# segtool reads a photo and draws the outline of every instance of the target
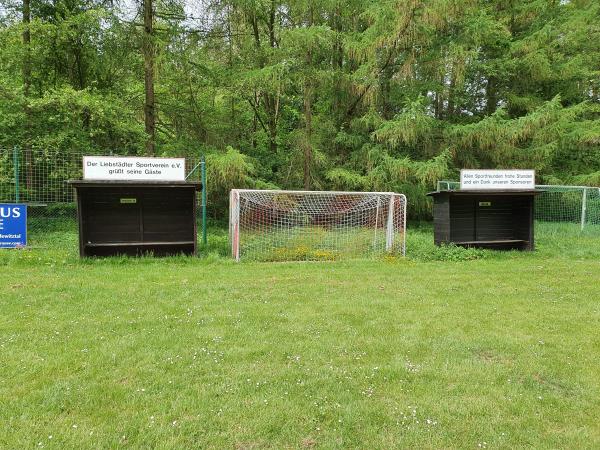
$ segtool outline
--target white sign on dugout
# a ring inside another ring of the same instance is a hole
[[[515,189],[524,190],[535,189],[535,170],[523,170],[519,169],[513,170],[491,170],[469,169],[463,169],[460,173],[460,188],[464,190],[504,190]]]
[[[83,178],[87,180],[121,180],[160,181],[185,181],[185,158],[166,158],[132,157],[92,156],[83,156]]]

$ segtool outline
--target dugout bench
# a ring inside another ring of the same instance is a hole
[[[197,193],[202,187],[201,183],[178,181],[106,181],[78,180],[69,182],[76,190],[79,231],[79,248],[81,257],[96,256],[109,256],[121,254],[138,255],[149,253],[158,256],[181,254],[194,255],[197,249],[197,227],[196,223],[197,201]]]
[[[449,190],[432,192],[427,194],[433,198],[434,232],[434,241],[436,245],[451,243],[461,246],[505,250],[515,249],[534,251],[534,208],[535,196],[540,191],[532,190],[469,190]]]

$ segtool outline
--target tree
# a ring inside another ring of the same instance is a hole
[[[143,0],[143,5],[144,25],[142,51],[144,59],[144,90],[145,94],[144,115],[145,129],[147,136],[145,147],[148,155],[155,155],[156,120],[154,82],[155,60],[154,27],[153,23],[154,21],[153,0]]]
[[[453,2],[445,0],[212,0],[202,9],[193,2],[166,0],[140,2],[143,21],[127,12],[127,5],[101,0],[25,0],[14,5],[8,0],[0,20],[0,145],[58,153],[81,149],[91,153],[171,154],[206,153],[219,168],[235,163],[248,169],[243,175],[244,185],[315,189],[382,189],[409,192],[412,217],[427,217],[430,208],[423,194],[434,187],[437,178],[456,176],[460,167],[535,167],[541,182],[597,183],[600,178],[600,9],[597,1],[498,0]],[[226,205],[225,188],[214,192],[215,205]]]
[[[24,139],[23,146],[25,158],[26,175],[26,186],[28,190],[32,188],[33,178],[33,156],[31,148],[31,110],[29,102],[31,87],[31,33],[30,29],[31,19],[31,7],[30,0],[23,0],[22,7],[22,16],[23,30],[22,34],[23,52],[22,70],[23,82],[23,98],[24,120]]]

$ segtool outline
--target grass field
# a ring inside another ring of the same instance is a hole
[[[23,251],[0,251],[0,448],[384,448],[600,448],[600,233],[580,234],[559,226],[543,226],[538,231],[538,251],[532,254],[433,247],[430,228],[410,228],[406,257],[364,261],[304,263],[233,263],[226,258],[226,237],[223,231],[213,232],[203,258],[119,258],[79,261],[74,233],[57,231],[32,240],[41,247]]]

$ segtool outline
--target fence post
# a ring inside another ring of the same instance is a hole
[[[19,179],[19,156],[18,147],[14,145],[13,150],[13,166],[14,170],[15,188],[15,203],[19,203],[20,202]]]
[[[583,191],[582,205],[581,216],[581,229],[583,232],[585,225],[586,219],[587,199],[587,188],[584,188]]]
[[[206,163],[205,158],[206,157],[202,156],[201,163],[201,179],[202,189],[201,193],[202,199],[202,241],[205,246],[207,243],[207,196],[206,173]]]

